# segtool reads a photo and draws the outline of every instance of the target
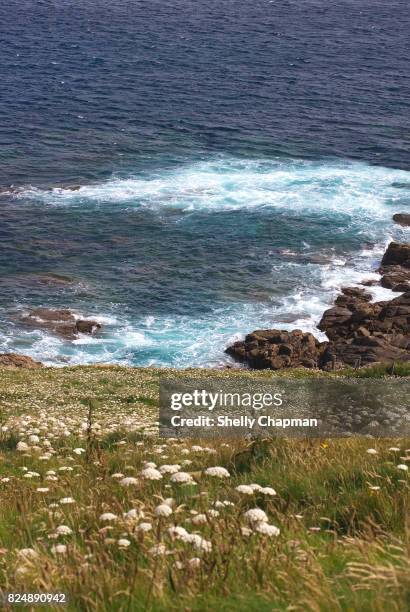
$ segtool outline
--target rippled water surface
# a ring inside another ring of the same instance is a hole
[[[389,238],[404,239],[407,231],[391,224],[392,213],[408,210],[410,199],[410,141],[409,16],[407,2],[368,0],[318,1],[189,1],[13,0],[0,6],[1,41],[0,156],[0,350],[17,350],[51,363],[109,362],[184,366],[221,363],[226,343],[259,326],[312,329],[339,285],[370,278]],[[22,328],[18,319],[29,307],[40,306],[71,307],[84,316],[99,317],[104,324],[100,336],[67,342],[46,333]],[[63,275],[65,283],[50,281],[49,274]]]

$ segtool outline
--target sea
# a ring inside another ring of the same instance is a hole
[[[303,329],[323,338],[316,325],[340,288],[378,277],[375,271],[389,240],[408,240],[408,230],[392,223],[392,215],[410,208],[410,13],[407,0],[93,0],[9,0],[0,6],[0,352],[20,352],[52,365],[105,363],[169,367],[222,367],[230,362],[224,351],[227,345],[257,328]],[[102,322],[100,333],[71,341],[21,325],[21,319],[32,307],[70,308],[79,316]],[[374,286],[374,299],[384,299],[391,292]]]

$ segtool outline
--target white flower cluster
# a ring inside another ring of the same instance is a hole
[[[214,477],[221,478],[221,479],[230,477],[230,474],[228,470],[222,467],[218,466],[213,466],[215,467],[209,467],[206,469],[204,473],[209,476]]]

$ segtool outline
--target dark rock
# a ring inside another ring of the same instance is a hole
[[[410,189],[410,182],[394,182],[390,185],[395,188],[406,189]]]
[[[410,291],[407,292],[388,302],[382,309],[378,318],[382,321],[389,321],[393,330],[409,335],[410,327]]]
[[[372,294],[363,289],[362,289],[358,287],[349,287],[345,288],[341,289],[343,295],[348,297],[350,298],[354,298],[363,301],[371,301],[372,297]]]
[[[410,360],[410,354],[409,350],[395,346],[388,337],[366,336],[354,339],[349,342],[330,343],[322,358],[322,368],[326,370],[334,369],[336,363],[346,364],[355,367],[359,367],[378,362],[384,363],[399,360]]]
[[[77,320],[76,323],[76,328],[79,333],[93,334],[96,331],[101,328],[101,324],[93,320]]]
[[[81,189],[81,185],[77,184],[71,185],[59,184],[55,184],[55,185],[51,187],[47,187],[48,191],[52,191],[56,189],[66,190],[71,191],[77,191]]]
[[[410,244],[391,242],[388,247],[383,257],[381,264],[381,269],[387,266],[402,266],[406,268],[410,268]]]
[[[346,308],[339,306],[335,306],[325,311],[317,327],[321,331],[325,332],[330,340],[331,339],[340,335],[347,322],[351,319],[352,311]]]
[[[379,281],[376,279],[364,279],[360,284],[364,286],[375,286],[379,284]]]
[[[403,213],[393,214],[393,220],[400,225],[405,227],[409,227],[410,225],[410,214]]]
[[[97,321],[89,320],[77,320],[74,314],[69,309],[58,309],[38,308],[31,311],[28,315],[24,316],[21,320],[24,324],[34,328],[45,329],[62,337],[69,340],[75,339],[79,333],[83,333],[92,334],[102,327]]]
[[[390,289],[395,292],[404,292],[410,290],[410,269],[407,269],[400,266],[393,266],[382,269],[387,271],[382,277],[380,283],[382,287]]]
[[[67,309],[54,309],[42,308],[38,308],[31,311],[26,317],[40,320],[44,322],[50,321],[51,322],[74,321],[75,317],[71,311]]]
[[[364,289],[355,287],[343,288],[341,294],[335,299],[335,305],[324,312],[318,328],[327,334],[330,342],[320,342],[311,334],[297,330],[290,332],[275,329],[269,330],[257,330],[246,336],[244,341],[238,342],[227,348],[226,352],[238,361],[244,362],[254,369],[278,369],[303,366],[309,368],[319,367],[326,370],[330,370],[348,365],[357,367],[366,366],[373,363],[383,363],[397,361],[410,361],[410,291],[408,285],[410,281],[410,245],[392,242],[384,255],[380,270],[383,274],[382,286],[398,291],[400,287],[404,290],[404,294],[387,301],[371,302],[372,295]]]
[[[20,368],[35,369],[43,367],[43,364],[34,360],[30,357],[13,353],[4,353],[0,355],[0,367],[13,367]]]
[[[244,341],[240,341],[227,348],[225,352],[238,361],[245,362],[251,367],[257,369],[268,369],[277,370],[289,367],[307,367],[311,368],[318,367],[323,352],[328,344],[319,342],[312,334],[296,330],[290,332],[274,329],[272,330],[257,330],[246,336]]]
[[[62,286],[74,284],[75,280],[67,276],[51,273],[47,273],[43,274],[36,275],[36,281],[42,284],[49,285],[53,285]]]

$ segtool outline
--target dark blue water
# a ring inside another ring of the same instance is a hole
[[[258,326],[296,326],[311,330],[337,287],[370,275],[389,237],[403,238],[404,230],[393,227],[390,216],[410,203],[410,142],[409,9],[405,0],[283,1],[178,1],[12,0],[0,6],[0,184],[4,191],[0,199],[0,350],[16,350],[56,363],[105,361],[186,366],[218,363],[229,340]],[[20,326],[18,316],[28,308],[41,305],[70,307],[87,316],[99,316],[105,325],[97,339],[81,338],[73,344]],[[49,273],[66,275],[73,281],[66,285],[38,282]],[[66,187],[80,185],[78,192]]]

